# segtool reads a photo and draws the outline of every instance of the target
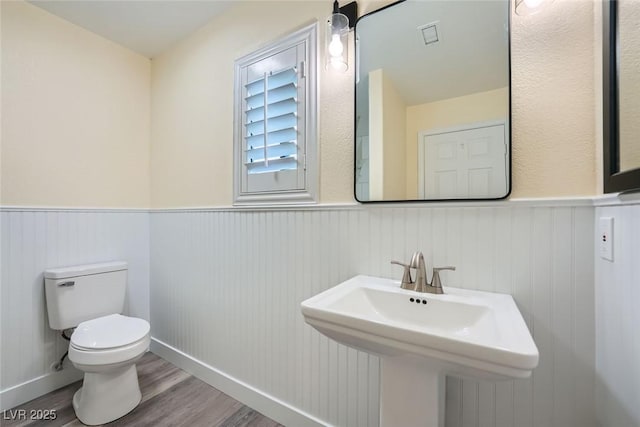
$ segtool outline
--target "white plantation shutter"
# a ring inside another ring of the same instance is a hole
[[[309,99],[315,99],[315,76],[309,77],[309,62],[313,63],[315,72],[315,59],[310,61],[310,39],[289,36],[286,40],[267,47],[236,62],[236,117],[236,203],[245,201],[254,202],[264,197],[267,202],[290,201],[309,201],[307,163],[310,145],[315,154],[315,110],[310,112]],[[309,121],[314,130],[309,129]]]
[[[304,65],[304,46],[299,45],[253,63],[246,68],[243,76],[248,82],[243,85],[244,98],[243,136],[245,143],[243,192],[266,192],[304,189],[304,150],[304,139],[298,136],[304,134],[304,99],[305,93],[304,76],[300,75]]]

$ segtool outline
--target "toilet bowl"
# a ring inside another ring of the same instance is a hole
[[[79,420],[88,425],[103,424],[124,416],[139,404],[141,397],[135,364],[149,348],[149,323],[142,319],[129,317],[118,314],[113,314],[80,323],[72,335],[69,350],[69,359],[75,367],[85,373],[82,387],[73,396],[73,407]]]

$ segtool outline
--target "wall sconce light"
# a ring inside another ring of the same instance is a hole
[[[354,27],[357,16],[357,3],[354,1],[342,7],[339,7],[338,1],[334,0],[333,7],[333,12],[327,21],[326,36],[326,47],[325,51],[326,59],[326,68],[344,72],[348,69],[348,32]]]
[[[538,12],[547,5],[553,2],[555,0],[515,0],[515,13],[520,16],[532,15]]]

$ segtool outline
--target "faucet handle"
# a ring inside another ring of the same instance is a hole
[[[406,263],[401,262],[396,260],[393,260],[389,262],[392,264],[399,265],[405,267],[410,268],[410,265]]]
[[[406,264],[399,261],[392,260],[390,264],[395,264],[404,267],[404,271],[401,283],[401,288],[404,289],[413,290],[414,288],[414,284],[412,280],[410,270],[411,266],[410,264]]]
[[[457,267],[453,266],[448,266],[444,267],[433,267],[432,285],[434,288],[438,288],[442,289],[442,285],[439,272],[443,270],[450,270],[455,271]]]
[[[421,260],[423,264],[424,262],[424,257],[421,251],[416,251],[412,256],[410,263],[409,263],[411,268],[418,268]]]

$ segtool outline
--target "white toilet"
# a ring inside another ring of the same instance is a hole
[[[70,341],[68,357],[75,367],[84,372],[83,386],[73,396],[73,406],[77,417],[83,424],[96,425],[111,422],[125,415],[136,407],[142,401],[135,364],[146,351],[150,342],[150,326],[146,320],[120,315],[124,308],[127,280],[127,262],[111,262],[106,263],[51,269],[44,272],[47,307],[50,327],[58,331],[76,327]]]

